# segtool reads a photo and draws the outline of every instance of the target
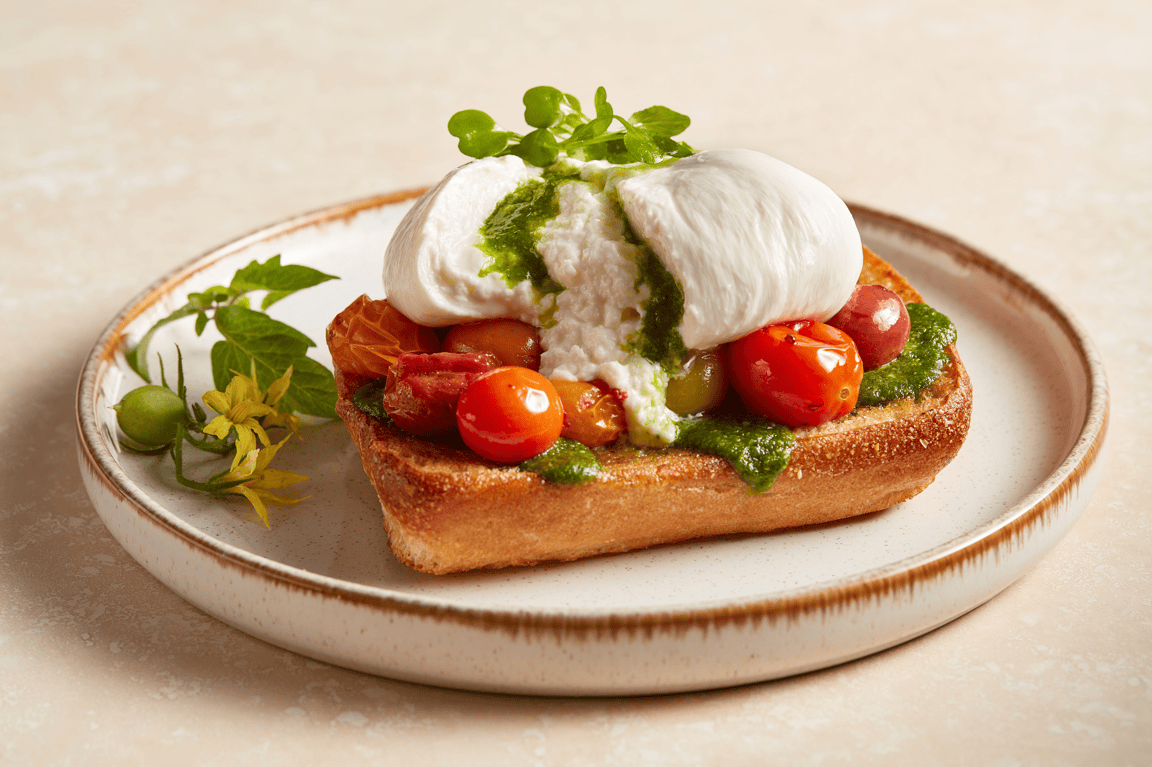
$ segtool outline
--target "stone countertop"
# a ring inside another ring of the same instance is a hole
[[[0,760],[7,764],[637,764],[1135,765],[1152,763],[1152,505],[1147,492],[1152,302],[1152,8],[1125,2],[822,3],[583,3],[573,7],[527,2],[424,3],[40,3],[6,2],[0,32],[0,297],[3,320],[0,413]],[[1082,519],[1048,557],[990,603],[927,636],[857,662],[795,678],[734,689],[652,698],[554,700],[495,696],[423,687],[350,672],[264,644],[198,611],[165,588],[119,548],[89,504],[75,460],[75,388],[79,369],[97,335],[120,308],[161,275],[211,247],[289,215],[380,192],[426,186],[461,161],[444,121],[460,107],[518,116],[520,93],[544,82],[588,97],[601,84],[620,105],[666,104],[693,116],[690,140],[697,147],[745,146],[766,151],[820,178],[843,197],[941,229],[1001,259],[1054,295],[1082,322],[1105,358],[1113,399],[1109,454],[1099,488]]]

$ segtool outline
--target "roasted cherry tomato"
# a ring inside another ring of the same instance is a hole
[[[790,427],[815,426],[848,414],[855,406],[863,373],[863,367],[853,341],[842,331],[822,323],[806,320],[764,327],[728,345],[729,374],[734,387],[750,409],[773,421]]]
[[[561,400],[564,414],[564,427],[561,433],[562,437],[580,442],[589,447],[596,447],[614,443],[626,429],[626,417],[622,404],[603,381],[581,382],[554,379],[550,381],[556,389]]]
[[[443,351],[463,353],[488,353],[494,355],[504,366],[517,366],[539,371],[541,350],[538,331],[531,325],[514,319],[502,318],[477,321],[453,326],[448,332],[444,342]]]
[[[496,369],[499,365],[495,358],[485,354],[459,354],[442,352],[430,354],[402,353],[390,374],[390,383],[382,397],[383,408],[400,428],[415,435],[428,437],[452,433],[456,430],[456,405],[461,394],[473,380],[483,373]]]
[[[385,300],[372,300],[363,294],[335,317],[327,329],[326,338],[335,366],[368,378],[384,378],[402,353],[432,353],[439,350],[439,339],[432,329],[417,324],[395,309]]]
[[[723,400],[728,389],[728,379],[724,364],[718,349],[690,350],[683,363],[680,372],[669,380],[666,396],[666,406],[678,415],[690,415],[704,412],[718,406]]]
[[[909,338],[911,323],[906,307],[900,296],[885,287],[877,285],[859,285],[841,310],[826,323],[843,331],[851,337],[856,345],[865,370],[872,370],[896,359],[903,351]]]
[[[484,458],[503,463],[518,463],[543,452],[554,444],[562,431],[564,420],[560,398],[553,385],[536,371],[520,367],[502,367],[481,375],[469,384],[460,397],[456,409],[458,429],[465,443]]]

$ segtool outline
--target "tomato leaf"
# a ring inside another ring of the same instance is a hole
[[[260,312],[236,306],[220,307],[216,315],[216,325],[225,339],[212,346],[211,355],[214,385],[223,392],[235,372],[250,375],[254,368],[256,381],[265,390],[292,366],[293,372],[285,400],[286,408],[303,414],[329,418],[336,417],[334,406],[336,395],[333,374],[322,365],[306,356],[306,351],[315,344],[302,333]]]
[[[230,293],[237,296],[256,290],[265,290],[269,292],[262,302],[262,308],[266,309],[277,301],[297,291],[337,278],[312,268],[301,265],[281,265],[280,254],[272,257],[262,264],[254,261],[236,272],[228,289]]]

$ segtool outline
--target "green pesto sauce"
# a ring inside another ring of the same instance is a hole
[[[955,326],[946,316],[923,303],[910,303],[907,308],[911,322],[910,336],[905,349],[897,359],[879,368],[864,373],[857,405],[859,407],[878,405],[892,400],[916,396],[933,383],[942,371],[948,359],[945,347],[955,342],[957,336]]]
[[[382,399],[388,379],[381,378],[369,382],[358,388],[353,395],[353,404],[364,413],[389,425],[393,423],[391,418],[384,409]]]
[[[670,376],[677,372],[687,352],[678,328],[684,314],[684,293],[674,277],[650,248],[644,248],[637,269],[638,275],[633,289],[638,291],[643,284],[649,287],[649,297],[640,304],[644,312],[639,332],[629,337],[626,350],[660,365]]]
[[[519,464],[521,470],[540,474],[544,479],[555,484],[571,486],[580,485],[590,482],[598,475],[602,467],[595,455],[588,447],[576,441],[560,438],[553,446],[543,453]]]
[[[543,225],[559,214],[558,185],[572,177],[546,173],[539,179],[528,180],[501,200],[480,228],[481,240],[477,247],[490,258],[479,276],[495,273],[500,274],[509,289],[526,280],[530,280],[539,298],[547,294],[561,292],[564,287],[550,276],[544,261],[536,246],[536,234]]]
[[[751,492],[755,494],[767,491],[787,466],[795,443],[793,432],[787,427],[754,417],[736,418],[715,418],[708,416],[681,421],[675,445],[722,457],[729,462],[739,477],[747,483]]]

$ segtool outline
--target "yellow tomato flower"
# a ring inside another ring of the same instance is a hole
[[[244,457],[257,448],[258,442],[266,447],[270,445],[270,439],[258,419],[277,412],[264,401],[264,395],[254,379],[237,373],[229,383],[224,392],[215,391],[207,392],[203,397],[205,404],[220,414],[204,428],[204,432],[222,439],[226,438],[230,431],[235,430],[237,436],[236,455],[232,466],[233,470]]]
[[[265,419],[265,426],[274,427],[278,426],[286,429],[292,434],[300,436],[300,418],[293,412],[281,413],[279,409],[280,401],[288,389],[293,369],[291,365],[282,377],[275,382],[268,388],[264,401],[274,412]]]
[[[270,527],[265,501],[276,505],[291,505],[306,498],[286,496],[274,492],[310,478],[291,472],[267,468],[279,448],[290,438],[290,435],[275,445],[249,451],[228,473],[216,479],[225,482],[239,480],[249,480],[242,484],[229,488],[223,492],[242,495],[247,499],[266,526]]]

